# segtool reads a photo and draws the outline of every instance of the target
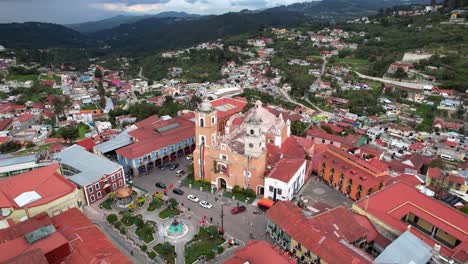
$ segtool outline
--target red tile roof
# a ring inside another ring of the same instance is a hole
[[[403,182],[411,186],[416,187],[422,184],[424,184],[424,181],[417,176],[412,174],[402,174],[393,179],[389,184],[391,184],[399,182]]]
[[[335,142],[340,142],[338,143],[344,144],[350,147],[354,146],[358,141],[360,137],[358,137],[351,135],[351,134],[345,137],[337,136],[338,135],[329,134],[324,130],[316,126],[312,126],[306,133],[308,138],[316,138],[323,139]]]
[[[34,249],[21,254],[3,262],[1,263],[4,264],[26,264],[30,263],[39,264],[49,264],[49,263],[40,249]]]
[[[268,177],[274,179],[281,181],[285,183],[288,183],[295,174],[305,162],[305,159],[282,158],[276,165],[272,171],[268,174]]]
[[[27,205],[28,208],[34,207],[49,203],[76,190],[76,186],[70,182],[58,173],[59,169],[59,164],[53,164],[48,166],[44,167],[28,172],[17,175],[14,177],[0,179],[0,207],[5,208],[12,207],[16,209],[19,207],[14,200],[15,198],[25,192],[36,191],[42,198]]]
[[[250,240],[245,247],[242,248],[235,252],[233,256],[224,262],[224,264],[243,264],[247,263],[254,264],[262,264],[266,263],[277,264],[292,264],[297,263],[295,258],[290,258],[287,253],[283,253],[277,246],[272,245],[265,241],[261,240]]]
[[[81,140],[75,143],[80,146],[81,146],[86,149],[86,150],[91,152],[92,151],[94,146],[96,146],[96,144],[93,139],[89,138],[88,138]]]
[[[130,136],[134,137],[137,141],[123,148],[116,150],[116,153],[124,157],[132,159],[141,157],[152,152],[195,136],[195,124],[191,121],[187,120],[179,116],[168,120],[162,120],[151,117],[137,123],[138,129],[129,132]],[[172,126],[172,125],[177,126],[166,131],[158,132],[157,129]]]
[[[78,208],[73,208],[69,210],[51,218],[46,213],[42,213],[9,228],[0,230],[0,262],[10,259],[20,259],[27,255],[38,256],[37,261],[23,263],[43,263],[44,254],[47,258],[49,253],[54,251],[55,257],[61,257],[61,259],[53,259],[60,262],[58,263],[71,264],[108,263],[127,264],[131,263],[129,259],[117,249],[111,243],[95,224],[93,224]],[[24,235],[47,225],[53,225],[57,230],[47,237],[30,244],[25,240]],[[37,249],[42,253],[42,259],[37,254]],[[50,258],[48,263],[54,263]],[[20,262],[6,262],[9,263],[22,263]]]
[[[401,233],[407,230],[407,223],[400,220],[409,213],[412,213],[460,240],[461,244],[452,249],[442,245],[441,253],[446,256],[450,257],[456,252],[461,249],[468,252],[468,216],[463,213],[419,192],[417,189],[403,182],[399,182],[369,196],[369,199],[363,199],[355,203],[355,205],[366,211],[374,217]],[[411,232],[420,238],[431,247],[438,242],[415,228],[411,228]],[[468,261],[467,258],[461,262]]]
[[[318,255],[323,260],[328,263],[372,263],[372,258],[363,252],[353,247],[349,242],[357,237],[374,236],[375,228],[372,234],[367,234],[367,228],[370,225],[361,226],[354,216],[354,214],[343,208],[339,208],[308,218],[305,215],[299,207],[288,201],[280,201],[267,211],[266,216],[292,238],[297,241],[304,247],[310,250],[314,255]]]
[[[210,102],[213,107],[217,109],[217,115],[218,119],[226,118],[231,116],[235,114],[236,113],[242,112],[243,108],[247,105],[246,101],[233,98],[231,98],[224,97],[212,101]]]
[[[29,113],[26,113],[22,115],[17,118],[16,121],[21,122],[25,122],[30,120],[31,118],[32,120],[33,115]]]
[[[5,130],[12,124],[13,120],[14,119],[8,118],[4,119],[3,118],[0,122],[0,131]]]
[[[100,230],[97,226],[90,221],[80,210],[73,208],[52,218],[52,220],[57,229],[66,236],[69,240],[73,250],[66,263],[81,264],[95,263],[130,264],[132,262],[114,246]]]

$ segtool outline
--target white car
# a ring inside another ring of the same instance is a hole
[[[208,209],[212,207],[212,205],[206,201],[201,201],[199,204],[203,207]]]
[[[188,199],[194,202],[198,203],[199,202],[199,198],[191,194],[187,196]]]

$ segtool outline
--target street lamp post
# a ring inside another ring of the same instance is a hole
[[[221,206],[221,216],[220,214],[221,220],[221,233],[224,234],[224,212],[223,208],[224,204],[222,201]]]

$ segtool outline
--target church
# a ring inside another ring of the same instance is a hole
[[[224,131],[220,131],[217,122],[217,110],[206,98],[199,106],[195,116],[196,128],[196,143],[197,147],[193,154],[194,158],[194,173],[195,179],[209,182],[218,190],[222,189],[231,190],[237,185],[245,189],[250,189],[254,191],[260,196],[266,196],[266,179],[276,164],[269,164],[269,149],[281,149],[286,142],[293,140],[290,129],[290,120],[284,120],[282,114],[276,116],[267,108],[262,106],[262,102],[256,101],[255,105],[245,113],[240,112],[233,115],[228,119],[224,127]],[[296,192],[304,184],[304,171],[301,179],[296,182]],[[274,191],[275,198],[271,194],[270,199],[276,198],[281,199]],[[304,153],[298,158],[305,162]],[[290,171],[291,177],[297,174],[296,171]],[[269,188],[270,190],[275,190],[274,186]]]

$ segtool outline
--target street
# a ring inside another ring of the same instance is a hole
[[[167,196],[176,199],[180,205],[188,209],[191,216],[200,220],[204,218],[213,220],[212,224],[221,226],[221,212],[223,209],[224,217],[223,226],[226,234],[242,241],[248,241],[251,233],[255,239],[259,239],[264,236],[266,228],[266,217],[262,214],[254,214],[253,212],[258,210],[256,206],[249,205],[221,196],[217,196],[208,192],[187,188],[189,187],[179,187],[184,191],[184,195],[173,194],[172,190],[168,190]],[[148,173],[150,174],[137,177],[133,179],[135,186],[143,188],[151,194],[158,192],[163,192],[164,190],[155,186],[155,182],[162,182],[168,187],[172,185],[178,189],[183,178],[176,177],[175,171],[168,170],[162,171],[157,167]],[[209,210],[187,199],[188,194],[193,194],[201,200],[205,200],[214,206]],[[238,204],[247,206],[247,210],[237,215],[232,215],[230,210]],[[175,170],[182,169],[187,171],[186,166],[192,163],[184,157],[175,161],[181,165]]]

